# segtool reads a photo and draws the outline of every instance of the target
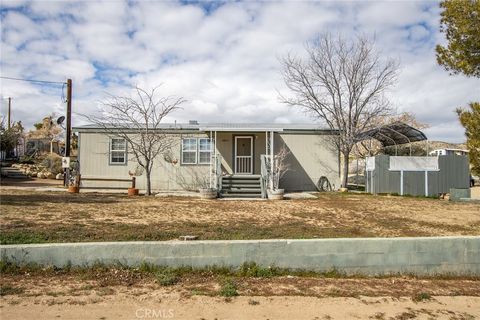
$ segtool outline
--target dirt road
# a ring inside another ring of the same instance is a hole
[[[475,319],[480,317],[480,297],[434,297],[430,300],[423,302],[413,302],[411,298],[371,297],[347,298],[323,298],[292,296],[258,297],[236,297],[227,302],[224,298],[217,297],[197,296],[185,298],[175,293],[158,296],[152,296],[139,299],[138,297],[117,295],[101,302],[88,302],[84,304],[52,304],[51,300],[39,300],[32,298],[24,298],[17,302],[10,299],[2,299],[0,313],[1,319],[203,319],[207,320],[220,319],[310,319],[455,319]]]
[[[155,275],[119,269],[100,269],[69,271],[40,269],[8,271],[2,274],[0,293],[0,319],[180,319],[272,319],[395,319],[427,319],[472,320],[480,317],[480,288],[478,278],[431,278],[397,277],[375,278],[336,278],[287,276],[277,277],[234,277],[229,279],[237,285],[227,296],[225,289],[225,275],[210,273],[187,273],[180,275],[175,284],[162,284]]]

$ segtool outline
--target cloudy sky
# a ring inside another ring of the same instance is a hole
[[[106,94],[130,94],[131,87],[137,85],[147,88],[163,83],[163,93],[180,95],[188,100],[183,109],[168,120],[183,122],[194,119],[204,122],[258,122],[297,123],[314,121],[296,109],[279,103],[278,92],[287,92],[280,73],[279,57],[291,52],[302,55],[305,42],[321,32],[341,33],[348,36],[358,33],[375,36],[378,48],[384,56],[400,59],[401,72],[397,85],[388,93],[398,112],[411,112],[421,121],[431,126],[426,132],[430,139],[457,142],[464,141],[463,131],[454,114],[455,108],[480,99],[480,80],[450,75],[436,64],[434,48],[436,43],[444,43],[443,35],[439,33],[439,14],[438,1],[348,1],[226,2],[104,1],[15,1],[1,0],[1,76],[58,81],[73,78],[74,90],[73,108],[78,113],[93,113]],[[43,85],[1,79],[1,114],[5,114],[8,96],[13,98],[13,120],[21,120],[28,127],[49,113],[63,114],[62,85]],[[73,125],[82,124],[76,117]]]

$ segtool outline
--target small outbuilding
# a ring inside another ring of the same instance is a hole
[[[452,154],[450,155],[422,156],[397,156],[379,155],[366,158],[365,188],[367,192],[375,194],[384,193],[419,196],[435,196],[442,194],[449,193],[451,188],[460,189],[469,189],[469,156]],[[395,123],[364,132],[360,140],[371,139],[376,139],[385,147],[398,145],[427,140],[425,134],[419,130],[400,122]]]
[[[366,191],[373,194],[384,193],[419,196],[436,196],[439,194],[449,193],[451,188],[462,189],[469,189],[469,164],[468,157],[455,155],[420,157],[396,156],[379,155],[374,157],[367,158],[366,165]]]

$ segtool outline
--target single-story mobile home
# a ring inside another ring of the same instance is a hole
[[[175,141],[171,150],[156,159],[151,176],[153,190],[195,190],[202,187],[212,186],[212,175],[214,182],[214,186],[219,189],[224,196],[235,195],[259,196],[258,184],[262,177],[263,157],[276,155],[283,147],[289,152],[286,161],[289,169],[280,181],[280,187],[288,191],[315,191],[320,181],[328,180],[334,189],[340,186],[339,155],[332,142],[337,132],[310,124],[248,124],[216,123],[202,124],[192,120],[189,124],[163,124],[158,130]],[[129,173],[138,172],[138,166],[127,142],[112,131],[108,132],[96,125],[87,125],[74,128],[79,137],[79,153],[78,157],[82,188],[128,188],[131,180]],[[145,190],[146,184],[145,174],[137,176],[137,187]],[[131,130],[134,136],[135,130],[126,128],[121,130]]]

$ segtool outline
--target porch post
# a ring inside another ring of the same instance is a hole
[[[219,189],[218,188],[218,178],[219,172],[217,172],[218,166],[217,161],[218,163],[217,154],[217,131],[215,131],[214,135],[214,145],[213,149],[214,155],[215,164],[214,162],[215,170],[215,175],[214,180],[215,178],[214,184],[215,188]]]
[[[265,134],[265,154],[267,157],[269,152],[268,151],[268,131],[266,131]]]
[[[271,167],[271,172],[270,176],[271,176],[270,186],[273,191],[274,185],[274,178],[275,170],[274,151],[274,132],[272,131],[270,132],[270,136],[271,142],[270,140],[270,145],[271,161],[270,159]]]
[[[213,188],[212,181],[213,170],[212,161],[212,153],[210,152],[209,170],[209,188],[211,189]],[[210,129],[209,144],[211,149],[212,144],[211,143],[213,133]]]

